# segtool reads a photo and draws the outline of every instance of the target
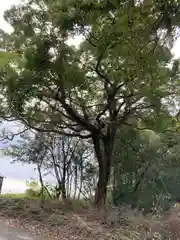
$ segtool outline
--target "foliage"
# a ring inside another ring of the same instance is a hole
[[[26,192],[25,190],[25,195],[31,198],[39,198],[40,196],[41,188],[38,182],[36,181],[31,181],[26,183],[27,187]]]
[[[0,198],[15,199],[21,199],[32,198],[32,196],[30,196],[25,193],[5,193],[7,194],[2,194],[1,193]]]
[[[155,212],[169,209],[180,197],[178,190],[180,186],[179,175],[180,177],[179,162],[179,154],[178,154],[180,143],[179,132],[168,132],[161,134],[153,133],[153,135],[146,132],[142,131],[136,131],[128,127],[120,136],[117,142],[116,152],[115,167],[112,177],[113,191],[113,200],[116,205],[122,204],[122,202],[129,204],[140,209],[144,209],[145,213],[151,211]],[[152,135],[154,137],[152,142]]]

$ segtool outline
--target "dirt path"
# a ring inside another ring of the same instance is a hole
[[[8,221],[3,219],[0,219],[0,240],[46,240],[45,238],[39,237],[27,232],[23,231],[22,229],[14,228],[10,227]]]

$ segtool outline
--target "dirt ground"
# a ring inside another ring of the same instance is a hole
[[[9,228],[20,229],[23,231],[43,237],[45,239],[71,240],[75,239],[82,240],[88,240],[92,239],[97,240],[115,239],[120,240],[137,240],[165,239],[161,236],[167,236],[172,240],[180,239],[180,224],[179,209],[172,210],[167,216],[165,215],[158,218],[154,216],[144,216],[137,212],[133,212],[127,209],[122,211],[115,209],[109,209],[105,211],[98,211],[88,205],[77,204],[73,202],[63,203],[59,201],[45,202],[43,207],[38,200],[22,199],[4,199],[0,198],[0,218],[7,219]],[[156,235],[156,239],[152,237]]]
[[[79,205],[69,202],[64,204],[64,203],[58,201],[49,202],[45,202],[43,207],[38,200],[22,199],[4,199],[0,198],[0,217],[8,219],[9,226],[13,228],[21,228],[37,235],[43,236],[49,239],[57,239],[61,240],[72,239],[84,240],[89,239],[99,240],[104,239],[123,239],[119,238],[120,232],[125,231],[125,225],[123,221],[118,223],[118,229],[115,223],[117,217],[108,215],[109,219],[105,218],[105,213],[96,210],[88,206]]]
[[[46,240],[45,238],[40,236],[36,236],[35,234],[25,231],[19,228],[11,227],[9,224],[9,223],[8,219],[2,219],[4,218],[0,219],[0,240],[32,240]]]

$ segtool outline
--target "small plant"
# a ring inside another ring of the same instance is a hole
[[[30,198],[39,198],[40,196],[41,188],[38,183],[37,181],[31,180],[33,181],[28,181],[26,182],[27,188],[26,192],[25,190],[25,195]]]

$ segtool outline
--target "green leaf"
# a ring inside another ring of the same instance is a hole
[[[0,68],[3,69],[3,67],[4,67],[8,64],[17,59],[19,56],[16,52],[8,52],[0,51]]]

